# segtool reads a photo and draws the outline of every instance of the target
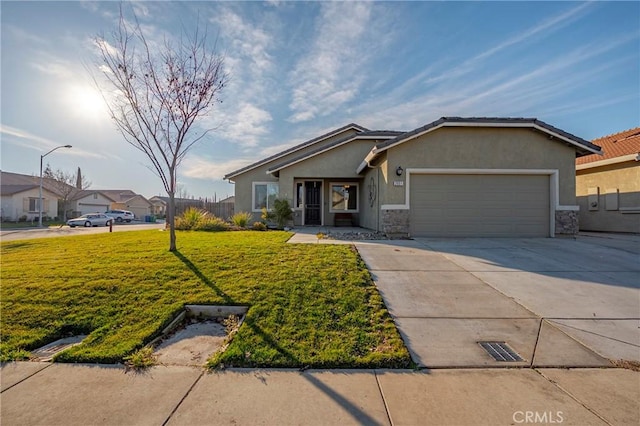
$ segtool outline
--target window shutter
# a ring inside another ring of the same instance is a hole
[[[45,199],[43,200],[43,204],[44,208],[43,211],[48,213],[49,211],[49,204],[50,200],[49,199]]]
[[[24,199],[23,197],[23,209],[22,207],[23,212],[28,212],[29,210],[29,198],[25,197]]]

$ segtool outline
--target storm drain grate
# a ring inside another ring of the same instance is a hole
[[[524,361],[524,359],[513,350],[507,343],[503,342],[478,342],[481,347],[490,355],[497,361],[502,362],[515,362]]]

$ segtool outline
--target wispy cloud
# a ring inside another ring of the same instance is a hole
[[[220,136],[245,148],[257,146],[263,136],[269,133],[269,124],[272,120],[272,115],[268,112],[270,100],[274,98],[274,80],[272,76],[276,68],[272,52],[275,42],[270,31],[263,27],[264,23],[251,21],[238,15],[231,7],[220,6],[209,20],[219,27],[222,40],[226,44],[225,57],[225,66],[230,75],[230,81],[222,95],[225,100],[224,109],[220,110],[217,117]],[[205,122],[211,124],[214,117],[208,117]]]
[[[225,175],[243,167],[255,161],[255,159],[245,158],[241,158],[224,161],[215,161],[202,158],[197,158],[187,157],[183,163],[181,173],[183,176],[195,179],[208,179],[220,180]]]
[[[551,32],[556,31],[568,25],[584,13],[587,9],[591,8],[595,5],[590,2],[585,2],[559,15],[547,19],[530,28],[479,54],[471,59],[472,62],[484,59],[494,55],[499,52],[511,46],[522,43],[539,34],[544,33],[544,36],[548,36]]]
[[[292,112],[289,120],[294,123],[311,120],[319,116],[328,115],[356,97],[363,79],[357,71],[366,61],[366,52],[360,44],[368,33],[375,30],[371,24],[372,3],[358,2],[341,3],[333,2],[321,3],[321,11],[317,25],[317,33],[308,53],[299,60],[290,76],[290,85],[292,89],[292,99],[289,106]]]
[[[233,116],[233,120],[227,118],[227,125],[223,124],[220,129],[220,133],[225,137],[245,147],[254,147],[260,144],[260,138],[268,133],[267,124],[273,119],[269,112],[255,105],[247,103],[241,103],[235,110]]]
[[[0,134],[2,134],[3,143],[8,143],[25,148],[31,149],[43,153],[58,146],[64,145],[68,142],[59,142],[33,134],[24,130],[2,124],[0,124]],[[74,149],[65,150],[66,154],[88,158],[107,158],[104,156],[94,152],[87,151],[77,147],[72,148]]]
[[[412,128],[441,116],[454,115],[543,115],[548,110],[557,110],[566,104],[571,104],[576,92],[587,90],[604,75],[611,75],[619,68],[628,69],[629,60],[633,61],[634,55],[610,59],[610,54],[625,45],[639,39],[637,31],[579,45],[571,50],[539,57],[534,66],[528,63],[520,64],[515,63],[496,72],[494,67],[492,72],[480,66],[476,67],[473,80],[461,75],[449,77],[431,84],[426,92],[417,78],[411,79],[404,84],[377,99],[375,103],[364,103],[357,108],[356,120],[367,126],[379,127],[381,123],[390,128]],[[382,112],[380,105],[385,105]]]
[[[536,36],[546,37],[568,25],[580,17],[589,9],[593,7],[593,3],[587,2],[579,5],[557,16],[554,16],[543,21],[485,50],[466,60],[460,64],[436,76],[429,77],[425,82],[429,84],[445,80],[455,79],[473,72],[487,59],[507,49],[529,41]]]

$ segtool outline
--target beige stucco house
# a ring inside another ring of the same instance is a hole
[[[2,171],[0,176],[1,206],[0,214],[3,220],[12,221],[23,219],[30,221],[37,220],[39,216],[40,179],[37,177]],[[43,182],[43,190],[42,194],[43,202],[43,207],[42,214],[45,219],[58,217],[58,202],[59,194],[56,193],[54,187],[50,186],[45,178]]]
[[[576,190],[578,203],[580,207],[580,229],[590,231],[623,232],[640,233],[640,127],[593,140],[593,143],[602,147],[604,152],[602,156],[592,155],[576,158]]]
[[[158,196],[154,196],[154,197],[149,198],[149,201],[152,205],[151,210],[151,214],[153,215],[160,216],[164,216],[166,215],[167,203],[166,201]]]
[[[258,221],[262,207],[270,208],[275,198],[288,199],[294,210],[293,226],[351,224],[397,236],[553,236],[560,233],[576,233],[578,229],[578,207],[576,203],[575,159],[580,156],[600,153],[600,148],[592,143],[536,119],[522,118],[473,118],[445,117],[408,132],[388,131],[372,131],[356,124],[349,124],[226,175],[225,179],[235,183],[235,210],[252,212]]]
[[[109,209],[119,209],[132,211],[137,219],[144,219],[146,215],[151,215],[153,204],[143,196],[130,190],[101,190],[100,192],[114,201],[110,204]]]
[[[89,213],[97,213],[95,212],[103,213],[111,209],[111,205],[116,201],[99,190],[82,190],[77,193],[71,201],[71,209],[73,213],[71,216],[74,217]]]

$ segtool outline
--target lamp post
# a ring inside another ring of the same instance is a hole
[[[54,151],[60,148],[72,148],[72,145],[66,145],[62,146],[58,146],[52,149],[43,155],[40,156],[40,175],[39,198],[39,208],[38,206],[39,214],[39,227],[43,226],[42,220],[43,200],[42,189],[43,191],[43,158],[45,157]]]

